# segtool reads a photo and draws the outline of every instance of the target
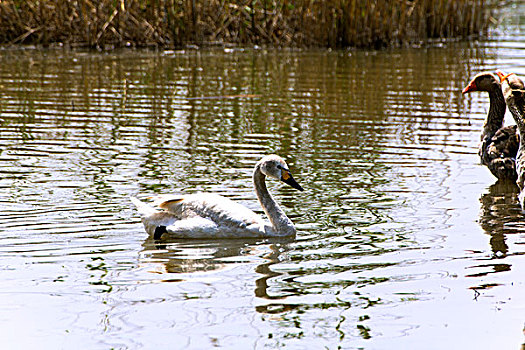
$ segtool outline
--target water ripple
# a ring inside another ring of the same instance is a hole
[[[56,345],[63,336],[89,347],[152,347],[170,342],[186,348],[235,347],[249,348],[294,346],[364,348],[395,339],[401,348],[410,341],[427,345],[418,339],[446,328],[446,339],[461,339],[488,329],[482,321],[500,315],[510,321],[524,314],[514,287],[522,264],[524,228],[515,188],[495,183],[489,172],[478,163],[477,144],[488,107],[488,97],[482,94],[461,95],[462,87],[479,71],[498,68],[524,74],[521,23],[508,23],[510,30],[519,33],[473,44],[458,42],[434,48],[379,51],[271,50],[191,50],[167,53],[144,51],[98,53],[61,50],[0,51],[0,127],[0,221],[2,278],[8,286],[0,291],[4,303],[0,304],[7,333],[23,327],[31,334],[44,334]],[[185,193],[212,191],[232,198],[262,214],[250,182],[254,163],[267,152],[284,155],[304,193],[269,181],[269,188],[299,229],[296,239],[281,240],[169,241],[155,242],[146,236],[128,197],[168,192]],[[507,320],[489,329],[510,340],[512,326]],[[471,316],[447,317],[459,305]],[[62,315],[51,323],[50,315]]]

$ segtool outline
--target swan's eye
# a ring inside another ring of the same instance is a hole
[[[282,167],[279,163],[277,166],[277,169],[282,169]]]

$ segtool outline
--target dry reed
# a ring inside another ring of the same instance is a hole
[[[94,47],[149,46],[174,47],[190,44],[222,43],[245,44],[267,44],[280,46],[375,47],[394,46],[424,42],[434,38],[450,38],[463,37],[484,32],[488,25],[489,9],[495,0],[257,0],[23,0],[1,0],[0,5],[0,44],[48,44],[56,43]]]

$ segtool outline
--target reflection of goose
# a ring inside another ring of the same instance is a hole
[[[266,176],[282,181],[295,188],[302,191],[302,187],[294,180],[284,160],[276,155],[270,155],[261,159],[254,168],[253,179],[256,193],[260,203],[271,223],[268,223],[251,210],[227,198],[218,195],[205,193],[189,195],[172,195],[159,197],[154,203],[162,210],[158,210],[135,198],[131,199],[142,216],[142,220],[146,231],[157,239],[166,233],[173,238],[218,238],[290,236],[297,233],[292,222],[271,196],[266,187],[265,180]]]
[[[488,192],[482,194],[480,198],[481,208],[478,221],[481,227],[490,238],[490,246],[495,257],[502,257],[507,255],[509,249],[506,241],[506,234],[521,230],[520,226],[522,225],[523,218],[519,206],[516,202],[516,197],[518,193],[518,188],[515,183],[508,181],[498,181],[488,187]]]
[[[497,75],[499,76],[501,83],[501,87],[505,101],[517,125],[519,134],[521,140],[525,140],[523,137],[525,137],[525,87],[523,81],[516,75],[512,73],[506,75],[502,72],[498,70]],[[525,142],[520,142],[519,148],[516,159],[516,170],[518,175],[517,184],[520,189],[519,200],[523,210],[525,207]]]
[[[481,163],[487,166],[493,175],[500,179],[507,179],[516,180],[517,176],[515,166],[515,159],[518,148],[519,138],[515,125],[511,126],[503,127],[506,104],[502,93],[501,86],[496,76],[488,71],[477,75],[474,78],[463,90],[463,94],[475,91],[484,91],[488,92],[490,101],[490,108],[483,127],[479,152]]]

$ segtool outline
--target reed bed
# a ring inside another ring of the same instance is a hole
[[[178,47],[190,44],[230,43],[243,45],[254,44],[284,46],[367,47],[397,46],[423,42],[437,38],[458,38],[482,33],[488,28],[490,11],[495,0],[277,0],[0,0],[0,44],[47,44],[60,43],[75,46],[102,47],[145,46]]]

